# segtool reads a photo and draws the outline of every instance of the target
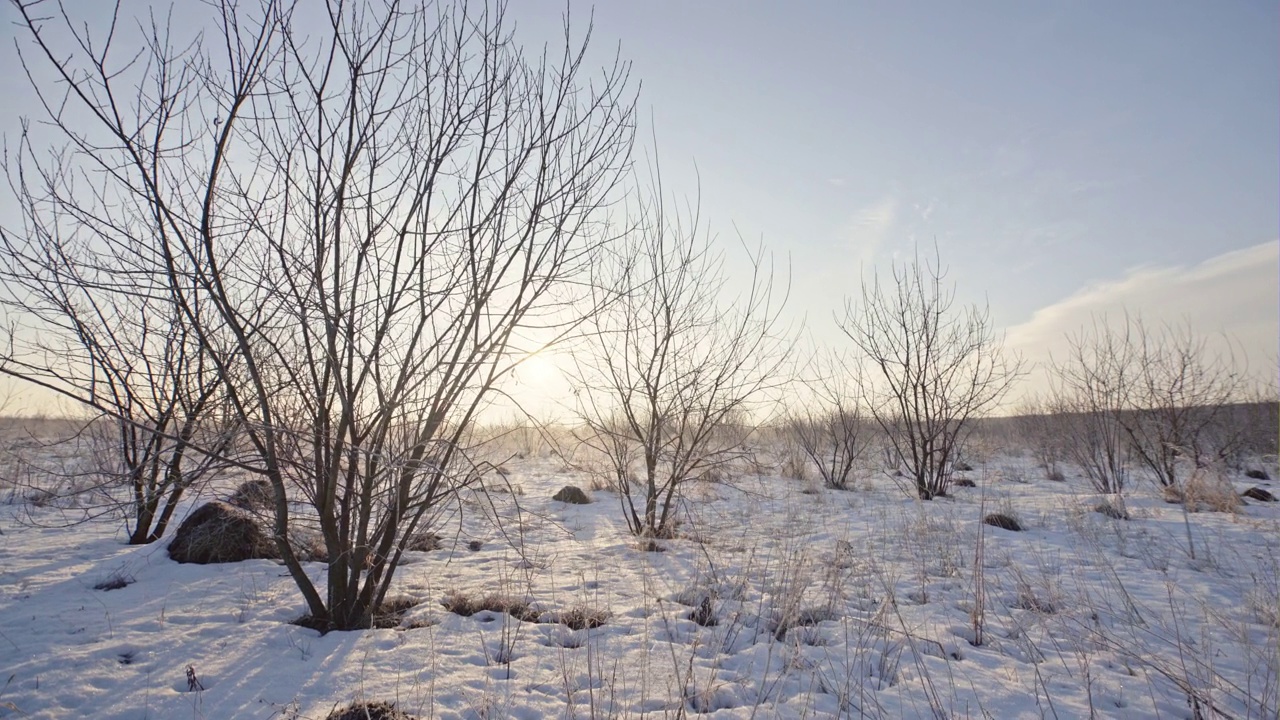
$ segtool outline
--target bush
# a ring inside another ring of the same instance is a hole
[[[226,503],[213,501],[198,508],[183,521],[168,548],[169,557],[178,562],[204,564],[234,562],[252,559],[278,557],[274,541],[263,529],[255,517],[246,511]]]
[[[553,500],[571,504],[590,504],[591,500],[580,488],[573,486],[565,486],[552,497]]]
[[[411,716],[397,709],[393,703],[379,702],[354,702],[343,708],[335,708],[324,720],[416,720]]]
[[[983,523],[995,527],[1006,530],[1018,532],[1024,529],[1017,519],[1009,515],[1002,513],[994,513],[986,515],[983,519]]]

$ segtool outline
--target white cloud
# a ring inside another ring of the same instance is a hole
[[[1130,270],[1123,278],[1090,286],[1054,304],[1036,311],[1030,320],[1007,330],[1006,346],[1021,353],[1028,360],[1043,364],[1052,356],[1062,358],[1066,350],[1066,336],[1090,324],[1095,317],[1121,318],[1126,313],[1140,316],[1148,323],[1186,323],[1218,350],[1228,349],[1229,337],[1236,355],[1244,354],[1253,373],[1271,372],[1280,346],[1280,242],[1268,242],[1253,247],[1221,254],[1193,266],[1145,266]],[[1036,372],[1027,390],[1039,389],[1043,381]]]
[[[863,266],[870,265],[883,244],[888,238],[897,218],[898,204],[894,197],[886,197],[875,203],[862,208],[856,212],[849,222],[845,233],[854,255]]]

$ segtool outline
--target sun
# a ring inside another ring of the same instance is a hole
[[[563,377],[561,369],[554,361],[545,354],[535,353],[522,360],[515,370],[516,375],[520,383],[525,385],[542,386],[562,381]]]

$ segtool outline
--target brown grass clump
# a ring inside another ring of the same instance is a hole
[[[301,528],[290,528],[289,539],[290,545],[297,558],[303,562],[328,562],[328,552],[322,535],[317,531]]]
[[[94,590],[108,591],[122,589],[136,581],[133,576],[121,570],[114,571],[104,579],[93,586]]]
[[[434,533],[426,532],[412,534],[404,548],[409,551],[425,552],[429,552],[441,549],[442,545],[442,540],[440,536]]]
[[[583,490],[575,486],[566,485],[553,495],[552,500],[563,502],[569,504],[590,504],[592,501]]]
[[[413,716],[401,711],[392,703],[378,701],[374,702],[354,702],[343,708],[335,708],[324,720],[416,720]]]
[[[576,606],[553,615],[555,621],[573,630],[594,629],[604,625],[612,615],[607,611],[581,606]]]
[[[995,527],[1006,530],[1018,532],[1024,529],[1017,519],[1009,515],[1002,513],[994,513],[986,515],[983,519],[983,523]]]
[[[371,615],[367,624],[360,626],[365,629],[371,628],[384,629],[411,629],[424,627],[430,623],[414,622],[406,625],[403,620],[407,612],[421,603],[417,599],[401,597],[384,601]],[[308,614],[293,620],[291,624],[315,630],[323,635],[336,629],[331,621]]]
[[[470,595],[455,590],[442,599],[441,604],[445,609],[463,617],[469,617],[481,612],[504,613],[515,619],[532,623],[560,623],[572,630],[593,629],[602,626],[611,616],[609,612],[578,605],[559,612],[543,612],[537,609],[528,601],[507,595],[495,593],[484,595]]]
[[[529,602],[507,595],[493,593],[481,596],[472,596],[455,590],[444,597],[440,604],[447,610],[464,617],[468,617],[483,611],[498,613],[505,613],[518,620],[535,623],[540,621],[541,613],[532,607]]]
[[[1210,470],[1197,470],[1184,482],[1181,488],[1170,486],[1164,488],[1164,501],[1174,504],[1180,503],[1184,505],[1188,512],[1237,512],[1244,503],[1233,487],[1221,474]]]
[[[688,614],[688,618],[697,624],[704,627],[715,627],[718,623],[718,619],[715,614],[710,596],[704,596],[698,606]]]
[[[213,501],[198,508],[183,521],[168,548],[169,556],[177,562],[204,564],[233,562],[261,558],[274,558],[278,556],[274,540],[263,529],[255,516],[246,511],[226,503]]]
[[[1129,520],[1130,516],[1122,501],[1114,501],[1106,498],[1092,509],[1096,512],[1110,518],[1120,520]]]
[[[802,627],[812,627],[824,622],[839,620],[838,614],[827,608],[819,608],[797,609],[787,612],[776,613],[771,619],[769,625],[770,629],[776,640],[783,641],[790,630]]]
[[[401,626],[407,611],[420,604],[418,600],[406,597],[385,600],[373,614],[371,621],[372,627],[382,629],[393,629]]]
[[[258,514],[267,514],[272,510],[275,499],[274,490],[268,481],[259,479],[244,482],[227,498],[227,503],[241,509]]]

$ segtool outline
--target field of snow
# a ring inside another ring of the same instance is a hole
[[[647,550],[625,531],[615,494],[596,489],[593,505],[568,505],[549,499],[564,484],[589,487],[592,479],[542,447],[503,463],[516,492],[493,494],[500,529],[474,505],[440,529],[444,548],[412,555],[398,573],[398,596],[417,601],[398,628],[322,634],[290,623],[307,609],[283,567],[269,559],[207,566],[176,564],[166,554],[167,539],[150,546],[126,547],[119,523],[101,521],[60,528],[61,511],[9,493],[0,526],[0,718],[321,718],[355,700],[388,701],[415,718],[617,718],[705,716],[716,718],[932,717],[962,718],[1276,718],[1280,688],[1280,503],[1251,502],[1235,511],[1188,514],[1196,557],[1189,554],[1182,506],[1164,503],[1151,483],[1136,482],[1125,500],[1130,520],[1097,513],[1101,500],[1076,473],[1054,483],[1015,447],[992,447],[974,456],[973,488],[955,488],[952,497],[923,503],[906,497],[884,473],[869,467],[852,491],[823,490],[812,480],[778,476],[781,464],[767,449],[723,483],[690,486],[679,538]],[[463,599],[529,606],[520,619],[488,609],[464,617],[444,608]],[[1012,515],[1026,527],[1021,533],[983,525],[979,519],[992,511]],[[574,617],[604,618],[599,627],[569,627]],[[1232,476],[1238,490],[1274,484]]]

